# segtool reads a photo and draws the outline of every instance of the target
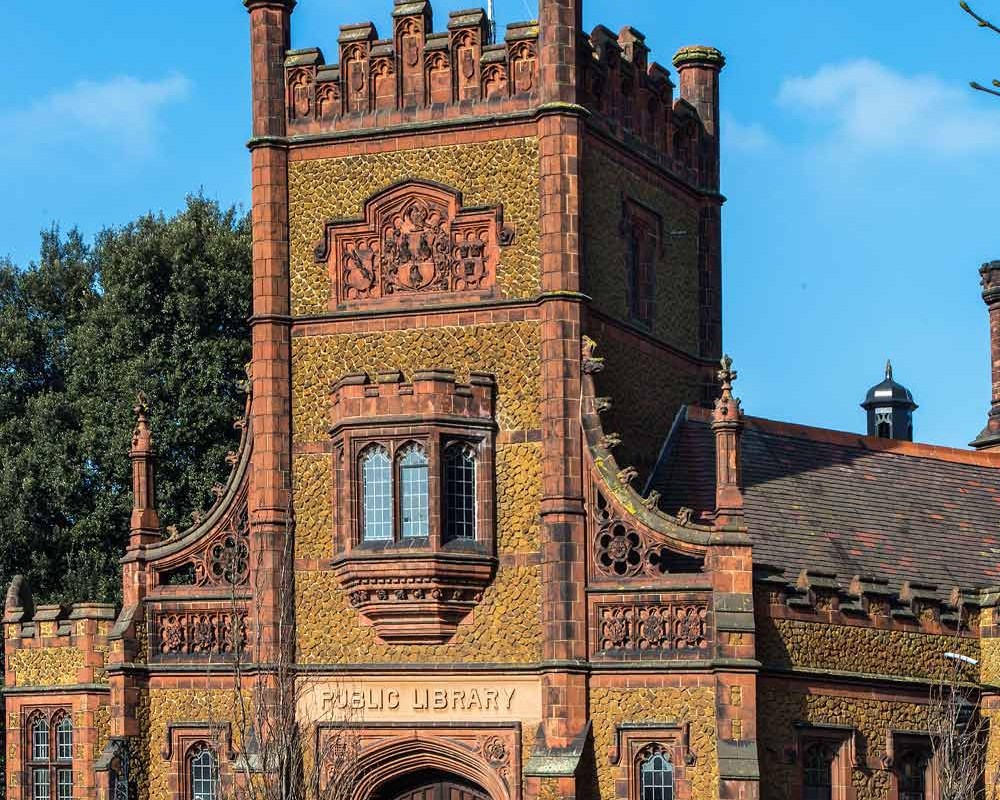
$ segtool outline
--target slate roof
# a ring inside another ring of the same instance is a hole
[[[744,497],[747,526],[754,544],[754,564],[783,569],[791,581],[804,569],[836,573],[845,582],[855,575],[886,579],[895,589],[904,581],[935,584],[943,590],[956,586],[970,590],[1000,583],[1000,454],[939,448],[781,423],[748,417],[742,441]],[[706,411],[689,409],[686,418],[676,424],[650,485],[663,495],[661,505],[673,514],[682,505],[702,512],[714,509],[714,440]]]

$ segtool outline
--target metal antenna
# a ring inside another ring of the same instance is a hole
[[[488,6],[487,10],[489,25],[490,43],[493,44],[496,42],[496,26],[495,17],[494,0],[488,0]]]

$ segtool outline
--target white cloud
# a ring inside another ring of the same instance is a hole
[[[823,67],[812,75],[785,79],[779,89],[778,104],[803,114],[826,129],[830,145],[848,148],[856,154],[896,151],[913,151],[950,156],[988,149],[1000,149],[1000,107],[969,91],[965,84],[952,84],[932,75],[903,75],[874,60],[860,59]]]
[[[65,90],[54,92],[33,102],[28,107],[0,115],[0,127],[23,145],[47,146],[56,143],[96,137],[98,141],[126,156],[136,158],[146,156],[155,150],[163,108],[169,104],[183,100],[190,94],[191,83],[185,76],[174,74],[159,80],[148,81],[125,75],[102,81],[82,80]]]
[[[768,130],[759,123],[744,123],[723,112],[721,123],[721,135],[722,145],[724,149],[745,154],[767,151],[776,146],[776,142]]]

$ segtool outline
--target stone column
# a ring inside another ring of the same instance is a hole
[[[286,537],[290,536],[290,476],[291,444],[290,398],[290,322],[287,158],[284,59],[290,44],[290,17],[296,0],[244,0],[251,22],[252,92],[252,137],[250,146],[252,162],[253,294],[252,339],[252,400],[250,416],[253,452],[250,494],[251,548],[254,569],[261,572],[255,578],[255,612],[260,615],[262,637],[258,659],[272,661],[279,643],[275,639],[282,592],[289,592],[292,567],[281,563],[287,552]]]

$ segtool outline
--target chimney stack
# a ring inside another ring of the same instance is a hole
[[[992,386],[991,405],[986,425],[970,446],[980,450],[1000,448],[1000,261],[995,260],[982,265],[980,271],[983,301],[987,305],[989,316],[991,365]]]

